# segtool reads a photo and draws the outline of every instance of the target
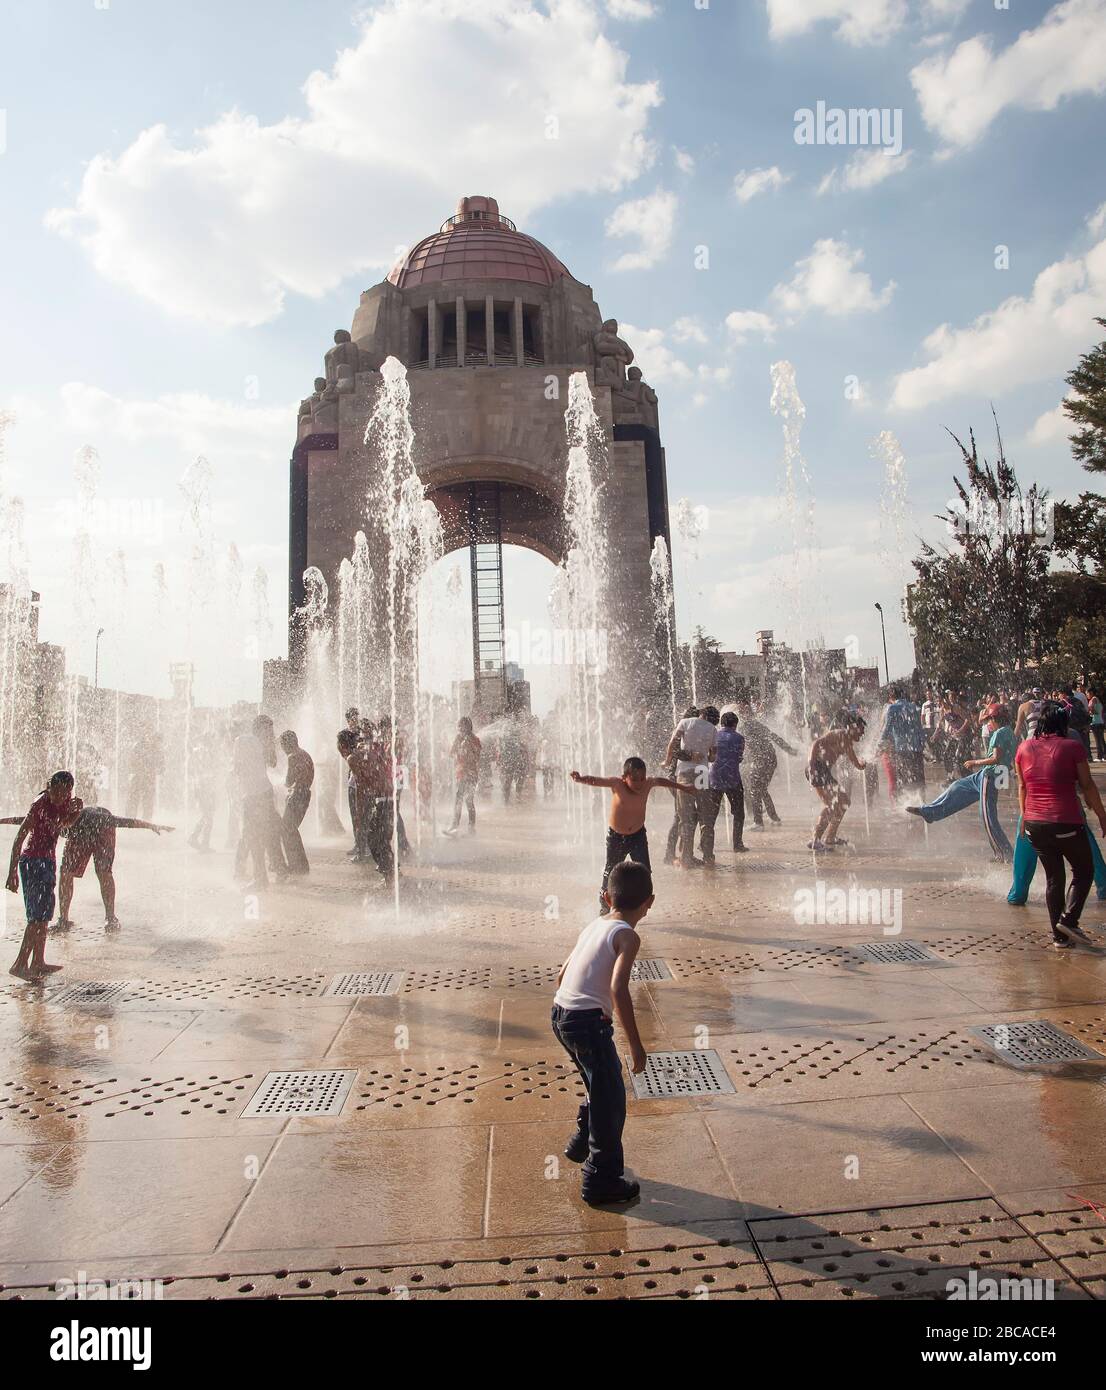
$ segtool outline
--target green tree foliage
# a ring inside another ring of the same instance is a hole
[[[694,688],[700,704],[727,702],[733,699],[735,691],[734,678],[720,655],[721,642],[705,633],[701,626],[694,629],[691,642],[679,645],[677,679],[679,688],[676,702],[683,708],[692,700],[692,661],[695,675]]]
[[[1055,572],[1050,577],[1056,634],[1049,646],[1045,672],[1049,680],[1065,681],[1077,675],[1085,680],[1106,675],[1106,497],[1084,492],[1076,503],[1061,503],[1056,507],[1054,553],[1074,565],[1074,569]]]
[[[1071,393],[1064,402],[1065,413],[1079,428],[1070,438],[1073,455],[1088,472],[1106,472],[1106,340],[1082,356],[1076,366],[1065,379]],[[1106,319],[1097,318],[1098,325],[1106,329]]]
[[[966,478],[953,477],[957,496],[942,517],[952,538],[950,546],[938,548],[925,543],[914,565],[918,577],[909,594],[908,615],[914,632],[919,665],[927,679],[952,687],[973,686],[1022,672],[1030,662],[1040,660],[1044,630],[1048,625],[1048,575],[1051,551],[1049,499],[1035,484],[1024,491],[1007,459],[996,420],[997,458],[993,464],[980,457],[973,431],[969,436],[969,448],[949,432],[959,451]]]

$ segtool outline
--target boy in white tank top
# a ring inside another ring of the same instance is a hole
[[[579,1107],[576,1132],[563,1152],[573,1162],[582,1162],[582,1196],[590,1205],[630,1201],[639,1194],[639,1184],[625,1177],[622,1138],[626,1106],[621,1064],[613,1036],[613,1017],[616,1013],[629,1044],[631,1069],[636,1075],[645,1069],[646,1055],[640,1039],[629,989],[630,973],[641,942],[636,928],[654,902],[651,874],[646,866],[631,860],[618,863],[612,868],[604,896],[610,911],[584,928],[560,973],[552,1011],[552,1025],[555,1036],[571,1057],[584,1082],[588,1099]]]

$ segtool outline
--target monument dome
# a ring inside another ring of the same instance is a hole
[[[460,198],[456,215],[445,222],[438,232],[422,240],[393,268],[388,277],[389,282],[400,289],[451,281],[514,281],[549,286],[570,273],[552,252],[534,238],[518,231],[514,223],[500,214],[497,201],[484,195]]]

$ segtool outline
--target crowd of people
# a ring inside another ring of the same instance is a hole
[[[637,927],[655,901],[645,812],[653,791],[669,792],[674,802],[663,862],[681,870],[715,870],[717,820],[725,810],[732,854],[748,854],[745,833],[782,825],[770,790],[781,753],[793,758],[807,741],[804,772],[817,808],[808,848],[816,861],[848,844],[839,831],[852,803],[853,773],[860,775],[867,805],[880,802],[927,827],[977,806],[992,858],[1014,869],[1007,902],[1024,906],[1038,861],[1044,868],[1046,906],[1055,950],[1102,949],[1080,923],[1093,884],[1106,900],[1106,865],[1086,811],[1106,838],[1106,811],[1089,763],[1106,759],[1102,691],[1078,686],[989,691],[977,696],[898,684],[881,699],[841,704],[829,715],[815,704],[782,734],[748,700],[688,707],[655,757],[656,776],[643,756],[627,756],[618,777],[571,770],[573,783],[609,790],[610,804],[598,916],[582,931],[560,971],[552,1009],[552,1031],[582,1076],[587,1095],[564,1155],[581,1166],[583,1199],[597,1205],[633,1200],[639,1186],[625,1174],[622,1141],[626,1102],[612,1020],[621,1022],[635,1074],[647,1064],[628,984],[640,942]],[[59,770],[24,815],[3,818],[17,827],[6,887],[23,891],[27,925],[11,974],[38,983],[61,968],[44,960],[47,931],[55,906],[57,841],[67,839],[61,867],[59,928],[67,928],[75,881],[94,863],[109,929],[117,926],[113,864],[117,828],[169,830],[153,821],[82,804],[71,772]],[[228,844],[235,847],[235,872],[255,890],[310,871],[300,829],[312,800],[316,766],[292,729],[276,737],[271,718],[262,714],[227,731],[233,787],[228,813]],[[416,817],[434,794],[427,778],[412,784],[405,737],[384,714],[372,720],[351,707],[334,742],[345,772],[354,862],[372,866],[392,886],[411,850],[401,811],[404,791],[412,790]],[[471,717],[460,718],[450,748],[454,813],[443,834],[476,833],[478,791],[491,795],[498,780],[504,804],[555,790],[557,754],[518,717],[504,716],[477,733]],[[199,817],[189,841],[198,850],[208,850],[219,793],[213,758],[200,754],[190,775]],[[1017,788],[1017,828],[1012,844],[1000,820],[1000,793]],[[327,831],[341,830],[329,786],[320,807]],[[284,755],[284,803],[278,811],[271,775]],[[140,778],[131,800],[152,814],[153,796]]]
[[[879,794],[878,767],[884,770],[889,801],[930,825],[977,803],[994,857],[1015,867],[1008,902],[1024,905],[1038,858],[1046,872],[1046,905],[1056,951],[1101,948],[1079,923],[1093,881],[1106,899],[1106,869],[1080,796],[1106,838],[1106,809],[1088,768],[1092,757],[1104,758],[1101,692],[1072,687],[1056,690],[992,691],[975,700],[951,691],[914,700],[905,686],[895,686],[881,710],[843,705],[829,719],[813,708],[807,724],[811,739],[804,772],[820,806],[808,848],[818,857],[846,843],[837,832],[851,802],[847,783],[839,780],[838,767],[853,768],[865,778],[865,795]],[[744,817],[744,763],[756,825],[761,826],[763,809],[779,824],[768,789],[778,747],[795,752],[746,706],[724,710],[690,707],[672,732],[661,765],[676,777],[651,777],[641,757],[626,758],[620,778],[572,772],[575,782],[610,789],[611,803],[599,916],[581,931],[559,974],[551,1012],[552,1031],[582,1077],[587,1095],[563,1155],[582,1168],[582,1198],[591,1205],[621,1204],[637,1198],[640,1185],[625,1172],[622,1138],[627,1105],[613,1023],[616,1017],[628,1042],[630,1072],[642,1073],[647,1063],[628,983],[640,944],[637,927],[655,901],[645,817],[648,797],[656,787],[671,790],[676,806],[665,859],[686,868],[714,866],[715,824],[724,799],[730,808],[734,853],[742,853]],[[999,823],[996,795],[1016,778],[1019,816],[1013,848]],[[905,798],[923,796],[928,772],[945,786],[932,801],[903,805]],[[870,760],[856,751],[879,713]],[[702,858],[693,856],[697,832]]]

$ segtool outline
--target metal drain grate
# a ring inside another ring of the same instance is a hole
[[[669,980],[673,978],[673,974],[666,962],[662,959],[636,960],[631,970],[631,981],[646,981]]]
[[[918,964],[947,963],[927,946],[913,941],[884,940],[859,944],[854,949],[868,961],[886,964]]]
[[[735,1090],[717,1051],[705,1049],[682,1052],[656,1052],[648,1056],[644,1072],[639,1075],[630,1074],[635,1097],[641,1099],[677,1097],[714,1094],[733,1094]]]
[[[349,972],[333,976],[320,993],[327,997],[377,997],[397,994],[406,972],[382,971],[373,972]]]
[[[1015,1066],[1031,1066],[1045,1064],[1086,1061],[1105,1062],[1106,1057],[1088,1047],[1052,1023],[1044,1020],[1018,1023],[988,1025],[970,1030],[992,1046],[1004,1060]]]
[[[93,1006],[117,1001],[132,988],[132,981],[89,981],[62,987],[48,996],[49,1003],[79,1006]]]
[[[336,1116],[340,1114],[357,1073],[355,1069],[269,1072],[242,1113],[242,1119],[280,1114]]]

